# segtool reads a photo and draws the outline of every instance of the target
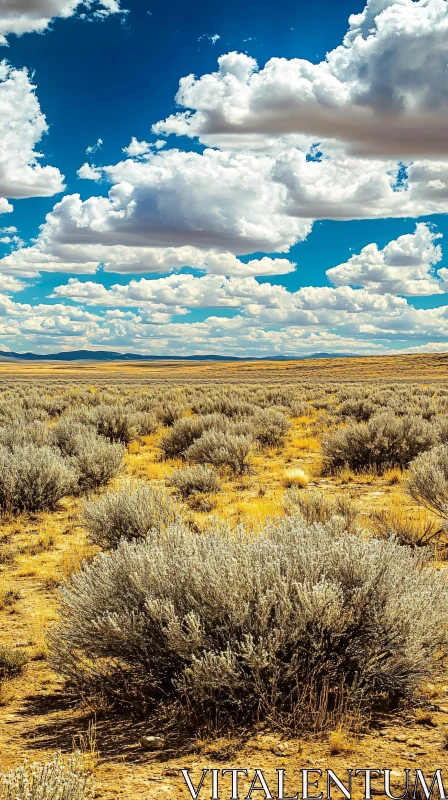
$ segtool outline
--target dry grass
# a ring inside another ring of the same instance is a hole
[[[346,732],[342,728],[338,728],[329,734],[329,750],[331,755],[338,755],[352,752],[353,748],[353,743]]]
[[[309,483],[309,477],[300,467],[295,469],[289,469],[285,470],[283,479],[283,483],[286,488],[290,488],[294,486],[301,488],[306,488]]]

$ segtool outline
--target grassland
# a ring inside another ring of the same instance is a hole
[[[353,725],[353,719],[341,719],[333,730],[320,733],[287,733],[266,723],[197,736],[186,743],[150,753],[141,746],[142,736],[160,734],[156,720],[123,715],[95,697],[75,695],[50,665],[47,632],[59,617],[59,588],[77,569],[94,558],[99,548],[90,542],[80,511],[86,496],[76,492],[63,497],[52,510],[5,513],[0,520],[0,646],[25,654],[27,663],[20,673],[0,683],[0,752],[3,771],[23,760],[47,761],[57,749],[67,753],[80,748],[88,769],[93,771],[98,798],[150,798],[189,795],[177,769],[188,766],[198,778],[203,767],[262,767],[267,777],[283,766],[291,774],[304,767],[332,768],[339,773],[351,766],[387,766],[397,771],[414,766],[431,771],[445,765],[448,737],[448,676],[442,662],[422,685],[417,698],[388,713]],[[352,470],[348,465],[331,473],[326,467],[321,443],[333,432],[354,424],[355,418],[339,414],[345,396],[362,395],[367,401],[382,391],[401,392],[408,407],[396,410],[426,420],[436,433],[447,415],[448,355],[427,355],[290,362],[111,364],[0,364],[0,399],[20,397],[21,409],[30,391],[47,398],[72,393],[71,404],[78,390],[108,394],[119,404],[125,394],[155,392],[154,406],[159,406],[164,391],[170,392],[168,405],[178,402],[188,390],[227,396],[237,390],[245,403],[257,392],[284,389],[297,404],[271,403],[289,419],[290,427],[281,443],[266,447],[253,446],[250,469],[238,474],[225,467],[219,468],[220,491],[200,503],[195,495],[182,502],[170,485],[170,476],[186,464],[182,457],[164,459],[162,441],[172,429],[159,419],[151,434],[140,433],[127,444],[121,472],[101,488],[88,491],[91,498],[138,480],[159,487],[177,499],[192,530],[203,530],[214,515],[234,526],[241,522],[255,529],[271,517],[283,516],[286,486],[296,484],[305,495],[316,493],[328,500],[348,499],[357,506],[357,524],[362,536],[374,536],[376,518],[389,519],[389,527],[420,530],[430,523],[438,533],[432,542],[432,564],[443,573],[446,569],[446,537],[438,515],[413,502],[405,488],[407,467],[392,465],[379,469]],[[179,416],[194,417],[189,395]],[[56,425],[60,414],[43,418],[50,431]]]
[[[0,361],[0,375],[4,380],[27,379],[34,381],[48,377],[54,380],[89,381],[112,379],[116,381],[137,380],[203,384],[208,382],[245,383],[319,380],[411,380],[446,380],[448,376],[448,353],[435,353],[398,356],[375,356],[350,358],[306,359],[301,361],[193,362],[172,361],[160,362],[71,362],[12,362]]]

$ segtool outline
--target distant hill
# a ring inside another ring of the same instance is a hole
[[[133,353],[122,353],[114,351],[100,350],[96,351],[84,350],[66,351],[42,355],[31,352],[21,353],[0,351],[0,361],[64,361],[68,362],[79,361],[180,361],[227,361],[231,362],[244,361],[283,361],[332,358],[358,358],[360,354],[348,353],[316,353],[299,356],[295,355],[272,355],[260,358],[229,356],[215,354],[184,356],[170,356],[148,355]]]

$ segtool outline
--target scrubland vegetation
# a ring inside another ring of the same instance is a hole
[[[0,707],[14,707],[15,687],[23,692],[30,671],[56,682],[72,707],[152,725],[169,738],[175,730],[191,741],[235,731],[277,730],[288,736],[328,738],[331,753],[342,728],[366,737],[384,715],[430,715],[425,686],[442,680],[448,633],[448,390],[447,384],[315,382],[237,385],[101,384],[89,386],[54,382],[33,385],[18,382],[0,385],[0,614],[6,623],[0,639]],[[81,753],[75,752],[70,763],[57,756],[50,765],[3,772],[0,797],[48,797],[24,786],[38,780],[67,787],[60,800],[81,800],[92,791]],[[17,647],[11,632],[21,617],[25,594],[27,640]],[[48,600],[48,614],[38,631],[35,612],[42,590]]]

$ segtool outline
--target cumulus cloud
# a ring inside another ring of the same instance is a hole
[[[90,281],[82,282],[75,278],[70,278],[67,284],[56,287],[52,296],[58,299],[66,299],[87,305],[138,308],[140,314],[147,319],[149,313],[158,312],[170,316],[187,314],[193,308],[225,308],[236,309],[257,325],[268,324],[317,326],[355,323],[359,325],[377,317],[382,320],[403,313],[407,308],[406,300],[388,295],[375,295],[363,289],[355,290],[350,287],[331,288],[327,287],[306,287],[290,293],[284,286],[257,282],[254,277],[237,278],[208,275],[201,277],[190,275],[173,275],[165,278],[133,280],[127,285],[114,285],[108,290],[100,283]]]
[[[429,224],[417,223],[414,234],[405,234],[387,244],[381,251],[375,243],[367,244],[359,254],[352,255],[347,262],[328,270],[326,274],[330,281],[337,286],[347,285],[362,286],[376,293],[387,293],[409,295],[428,295],[439,294],[444,291],[442,278],[448,274],[448,270],[441,268],[438,278],[434,273],[434,266],[442,260],[442,248],[436,241],[442,238],[442,234],[438,233]]]
[[[18,279],[13,276],[3,275],[0,274],[0,293],[10,293],[22,291],[27,285],[22,281]]]
[[[136,137],[132,137],[130,144],[122,150],[130,157],[136,157],[141,156],[149,152],[151,148],[151,144],[145,141],[137,141]]]
[[[13,210],[13,206],[8,202],[6,198],[2,197],[0,197],[0,214],[5,213],[11,213]]]
[[[275,258],[265,257],[244,262],[231,253],[211,250],[202,250],[193,247],[163,248],[90,245],[74,245],[58,244],[48,239],[43,235],[36,246],[17,249],[0,259],[0,272],[32,277],[42,272],[60,272],[90,274],[96,272],[99,266],[103,265],[104,271],[125,274],[155,272],[170,272],[186,267],[192,267],[208,273],[232,275],[283,275],[294,271],[296,264],[285,258]]]
[[[201,277],[176,275],[154,280],[131,281],[127,286],[117,285],[107,289],[100,283],[73,278],[54,290],[55,305],[39,304],[35,306],[15,302],[6,294],[0,294],[0,334],[8,347],[17,349],[17,342],[42,349],[58,347],[103,347],[129,349],[147,353],[184,354],[211,352],[250,355],[289,354],[310,352],[314,350],[384,352],[392,345],[405,348],[446,342],[448,335],[448,307],[420,310],[408,305],[406,299],[348,287],[305,287],[296,292],[288,292],[285,287],[259,283],[252,278],[226,278],[210,275]],[[190,309],[207,307],[226,308],[235,313],[229,318],[213,314],[201,322],[183,320]],[[182,321],[170,321],[172,316],[180,316]],[[93,311],[85,311],[84,306],[91,306]],[[64,301],[80,304],[67,306]]]
[[[91,197],[83,202],[78,194],[64,197],[47,217],[36,244],[7,255],[0,263],[0,270],[24,275],[35,274],[39,269],[90,272],[95,270],[100,262],[107,262],[107,269],[119,271],[166,271],[183,266],[191,266],[231,274],[284,274],[292,269],[287,259],[255,259],[247,266],[234,257],[259,252],[285,252],[298,241],[305,238],[311,229],[311,222],[285,213],[286,188],[278,181],[272,179],[272,158],[207,150],[202,154],[172,150],[154,153],[145,162],[129,159],[95,172],[95,177],[104,175],[113,185],[107,197]]]
[[[0,44],[7,44],[6,36],[14,34],[19,36],[26,33],[34,32],[43,33],[55,18],[69,18],[77,13],[84,18],[99,19],[104,18],[112,14],[124,13],[118,0],[68,0],[0,0]]]
[[[18,70],[1,61],[0,67],[0,213],[11,211],[12,207],[5,198],[14,199],[30,197],[51,196],[64,190],[63,177],[56,167],[41,165],[40,160],[44,157],[35,148],[48,129],[45,117],[41,112],[38,100],[26,69]]]
[[[225,269],[217,261],[217,254],[247,255],[257,252],[285,253],[297,242],[305,239],[315,219],[357,219],[412,216],[448,212],[448,162],[417,161],[406,169],[394,162],[346,157],[330,158],[323,155],[311,159],[295,147],[278,153],[266,154],[205,149],[202,154],[174,149],[148,153],[143,160],[128,158],[114,165],[99,167],[84,165],[78,174],[87,179],[109,181],[112,185],[107,197],[93,196],[82,202],[79,195],[66,195],[47,217],[36,244],[7,256],[0,263],[1,269],[27,275],[38,269],[91,272],[103,261],[107,270],[122,272],[167,271],[183,266],[202,267],[220,274],[281,274],[290,270],[280,259],[259,260],[247,268],[234,260]]]
[[[166,140],[159,139],[152,143],[149,143],[143,140],[141,141],[137,140],[136,137],[132,137],[130,144],[126,147],[122,148],[123,152],[130,158],[135,158],[142,157],[150,153],[152,149],[159,150],[166,146]]]
[[[286,189],[285,212],[303,218],[326,219],[359,219],[397,217],[415,217],[446,212],[448,208],[448,162],[416,161],[406,167],[396,162],[346,157],[322,158],[315,160],[307,158],[307,154],[295,148],[291,148],[276,156],[271,173],[274,180],[279,181]]]
[[[254,58],[242,53],[230,52],[218,58],[218,71],[196,78],[193,74],[182,78],[176,100],[185,109],[154,125],[154,133],[198,136],[204,144],[230,146],[233,139],[237,147],[245,141],[248,146],[256,144],[256,140],[295,134],[307,135],[320,140],[338,139],[351,154],[402,158],[446,155],[448,148],[446,134],[448,95],[446,87],[448,52],[448,6],[445,0],[368,0],[362,13],[350,17],[348,31],[341,45],[328,53],[325,60],[316,64],[303,59],[271,58],[261,70]]]

